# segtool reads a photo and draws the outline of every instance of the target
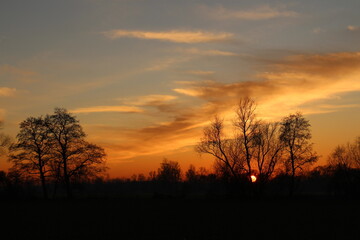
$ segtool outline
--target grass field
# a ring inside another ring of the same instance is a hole
[[[354,200],[349,200],[309,198],[293,199],[282,198],[261,200],[255,199],[222,198],[172,199],[137,198],[124,198],[120,199],[81,199],[69,201],[63,200],[44,201],[40,200],[33,200],[1,201],[2,206],[1,217],[6,222],[1,225],[3,239],[66,239],[360,239],[360,203]]]

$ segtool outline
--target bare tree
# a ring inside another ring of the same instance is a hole
[[[318,157],[312,148],[311,137],[310,125],[309,121],[305,119],[301,113],[295,113],[297,114],[292,114],[284,118],[281,123],[280,135],[280,139],[283,143],[287,153],[287,157],[285,161],[285,165],[286,169],[290,172],[291,179],[289,192],[290,196],[293,195],[294,188],[295,184],[295,177],[298,171],[303,169],[304,166],[312,164],[317,161]]]
[[[247,166],[246,170],[249,177],[252,173],[252,162],[254,154],[256,147],[256,137],[258,136],[259,126],[260,122],[256,118],[256,113],[255,115],[256,108],[256,104],[254,100],[250,98],[247,97],[240,99],[238,106],[236,110],[236,114],[237,116],[233,124],[238,128],[239,132],[237,139],[239,144],[241,144],[241,147],[239,147],[243,152],[246,162],[246,166]]]
[[[203,135],[195,150],[200,153],[206,153],[211,155],[215,157],[217,167],[224,173],[229,173],[232,177],[236,179],[244,170],[245,159],[241,156],[241,147],[239,144],[238,138],[235,137],[231,138],[227,138],[224,133],[224,129],[223,120],[221,120],[216,116],[214,120],[208,127],[204,128]]]
[[[77,151],[68,159],[68,163],[67,165],[69,178],[73,181],[82,181],[95,179],[105,172],[107,168],[105,165],[105,159],[106,155],[104,149],[94,144],[89,143],[85,141],[81,141],[74,147]]]
[[[351,168],[354,164],[351,160],[349,153],[349,145],[346,147],[342,145],[338,145],[331,153],[329,157],[328,158],[328,164],[333,167],[347,169]]]
[[[20,131],[17,135],[17,142],[11,146],[11,153],[9,157],[9,161],[13,163],[13,168],[15,168],[22,172],[32,175],[37,175],[41,183],[44,198],[47,198],[48,196],[46,185],[46,180],[50,171],[49,162],[51,158],[51,146],[49,137],[49,133],[44,123],[44,119],[41,117],[36,118],[30,117],[24,121],[20,123]]]
[[[74,181],[84,178],[89,178],[105,171],[105,151],[100,147],[89,143],[84,140],[85,134],[81,126],[75,116],[67,112],[67,110],[62,108],[56,108],[53,115],[46,115],[45,124],[49,132],[52,143],[52,152],[53,156],[52,167],[56,178],[64,181],[68,197],[72,198],[71,179]]]
[[[360,137],[359,135],[351,145],[350,143],[349,152],[350,158],[351,158],[353,163],[356,168],[360,168]]]
[[[256,137],[255,144],[254,158],[256,163],[256,167],[258,172],[258,180],[261,184],[265,184],[271,177],[273,173],[278,162],[282,159],[283,153],[283,145],[279,138],[280,132],[279,123],[261,123],[258,129],[258,133]]]
[[[10,137],[3,133],[0,133],[0,155],[5,154],[6,150],[10,145],[11,144],[11,140]],[[1,131],[3,127],[3,121],[0,120],[0,129]]]
[[[360,166],[360,137],[357,137],[354,142],[348,143],[345,145],[338,145],[329,156],[328,159],[328,164],[333,167],[341,168],[346,169],[355,168],[359,168]]]

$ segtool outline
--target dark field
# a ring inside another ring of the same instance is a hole
[[[1,201],[2,208],[1,217],[6,222],[1,224],[2,239],[146,239],[360,239],[360,201],[339,199],[299,198],[292,199],[284,198],[260,199],[218,198],[195,198],[191,199],[179,198],[166,199],[138,198],[133,198],[109,199],[79,199],[70,201],[62,200],[52,200],[48,201],[32,200]]]

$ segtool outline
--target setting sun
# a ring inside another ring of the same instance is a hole
[[[255,175],[251,175],[251,182],[256,182],[257,181],[257,177]]]

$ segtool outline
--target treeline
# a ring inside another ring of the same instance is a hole
[[[192,165],[184,172],[178,162],[164,160],[156,171],[152,171],[147,175],[142,174],[134,175],[128,179],[110,179],[106,176],[105,153],[102,148],[85,140],[85,134],[76,117],[61,108],[56,108],[53,114],[35,118],[31,117],[20,123],[20,131],[13,144],[6,135],[0,135],[0,149],[9,148],[8,159],[12,165],[8,172],[0,172],[0,193],[5,196],[34,195],[46,198],[66,197],[71,198],[74,191],[79,196],[113,196],[140,195],[163,196],[212,195],[231,195],[254,196],[274,195],[291,196],[295,194],[355,196],[360,196],[360,136],[354,142],[336,147],[329,157],[326,165],[310,169],[319,157],[312,148],[310,122],[300,113],[291,114],[276,122],[267,122],[256,117],[256,102],[249,98],[244,98],[239,101],[232,124],[227,124],[220,116],[216,116],[204,130],[199,142],[195,148],[200,154],[211,154],[214,158],[214,169],[196,168]]]

